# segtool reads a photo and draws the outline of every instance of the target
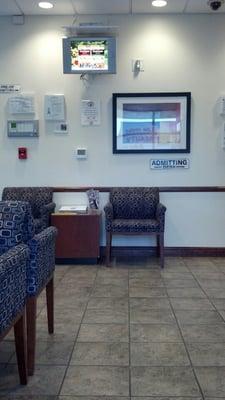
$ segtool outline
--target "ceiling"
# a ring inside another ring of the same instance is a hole
[[[225,13],[225,2],[218,11],[212,11],[208,5],[206,0],[168,0],[168,6],[160,9],[153,7],[151,4],[151,0],[50,0],[54,4],[54,8],[50,10],[43,10],[38,7],[38,0],[0,0],[0,16],[7,16],[24,14],[25,15],[81,15],[92,14],[96,15],[113,14],[129,14],[127,15],[142,13],[146,14],[161,13],[165,14],[170,13],[186,14],[193,13]]]

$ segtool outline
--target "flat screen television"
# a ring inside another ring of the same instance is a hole
[[[71,37],[63,39],[63,70],[64,74],[78,74],[91,73],[116,74],[116,42],[115,37]]]

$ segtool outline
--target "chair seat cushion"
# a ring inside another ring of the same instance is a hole
[[[111,232],[115,233],[119,232],[124,233],[149,233],[160,232],[160,224],[157,220],[153,219],[115,219],[112,221],[111,228]]]

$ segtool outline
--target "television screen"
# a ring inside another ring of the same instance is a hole
[[[99,73],[113,74],[116,73],[116,43],[114,37],[93,37],[89,38],[83,37],[75,37],[63,39],[63,72],[66,74]]]

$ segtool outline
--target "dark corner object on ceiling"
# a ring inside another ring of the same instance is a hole
[[[208,4],[213,11],[217,11],[222,5],[223,3],[224,5],[224,0],[214,1],[216,0],[208,0],[207,4]]]

